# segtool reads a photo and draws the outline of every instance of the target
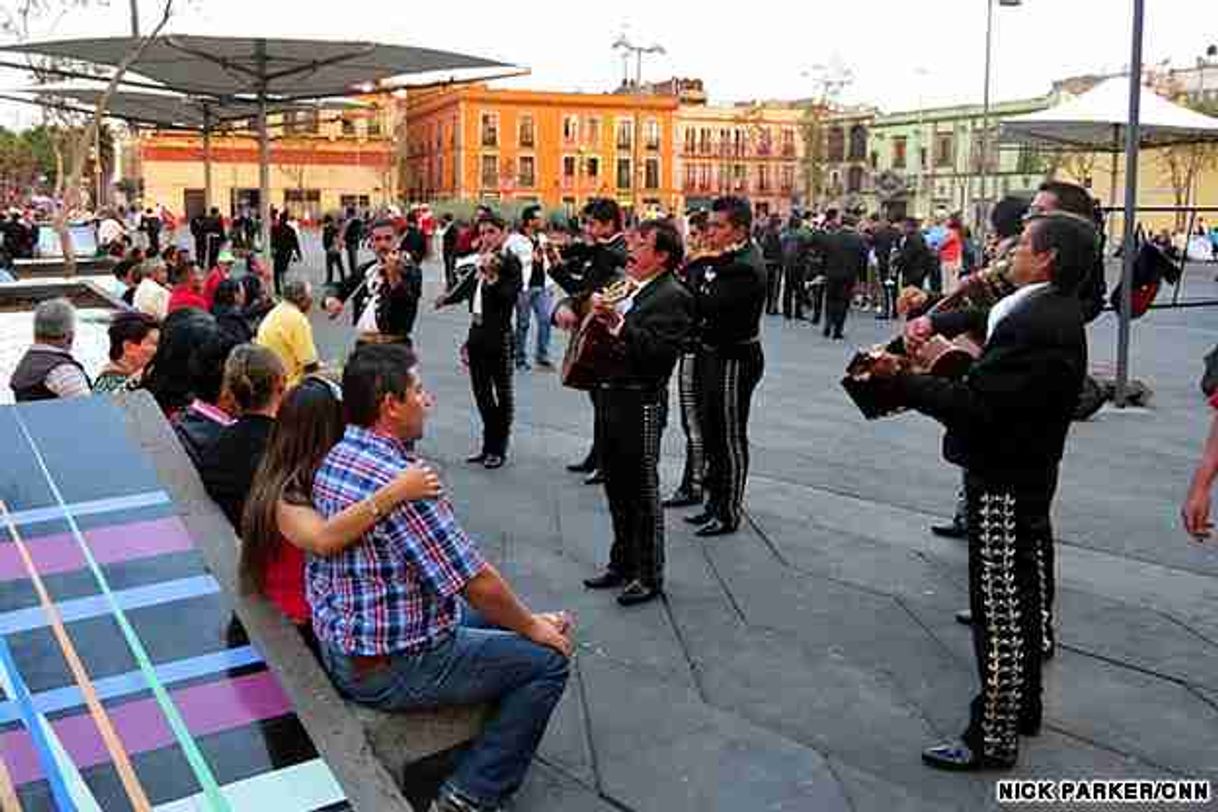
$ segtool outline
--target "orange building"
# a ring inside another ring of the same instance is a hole
[[[510,200],[534,202],[575,211],[590,197],[613,197],[627,210],[638,204],[644,211],[656,207],[675,211],[681,203],[674,179],[675,115],[679,99],[670,95],[590,94],[497,89],[479,83],[458,88],[410,92],[407,101],[407,197],[414,202],[449,199]]]

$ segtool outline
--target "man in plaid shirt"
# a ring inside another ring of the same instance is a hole
[[[461,529],[446,498],[411,502],[383,512],[372,495],[405,468],[420,464],[407,445],[421,436],[430,400],[416,372],[414,354],[405,345],[375,344],[359,347],[343,371],[343,397],[349,423],[343,438],[326,457],[314,480],[313,502],[327,518],[359,502],[379,520],[358,543],[328,558],[309,557],[305,585],[324,664],[339,689],[356,702],[387,710],[494,702],[498,708],[443,788],[433,809],[442,812],[478,812],[497,809],[520,785],[566,683],[572,645],[565,615],[531,614]]]

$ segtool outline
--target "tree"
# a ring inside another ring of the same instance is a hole
[[[1218,144],[1207,142],[1174,145],[1158,149],[1156,157],[1173,191],[1173,201],[1178,208],[1192,205],[1192,193],[1196,179],[1205,170],[1218,167]],[[1218,113],[1218,102],[1187,96],[1179,86],[1172,89],[1177,102],[1198,112],[1212,116]],[[1179,232],[1187,227],[1187,212],[1178,210],[1175,214],[1175,228]]]
[[[74,209],[82,205],[84,198],[81,187],[82,176],[106,114],[109,102],[130,66],[139,59],[147,48],[160,34],[171,18],[174,0],[166,0],[159,21],[146,37],[132,37],[132,47],[108,76],[107,85],[95,104],[92,115],[83,117],[79,114],[44,105],[43,110],[48,121],[58,116],[60,126],[52,131],[55,160],[55,184],[53,196],[56,203],[52,221],[63,251],[65,274],[75,273],[76,264],[68,220]],[[29,39],[32,22],[54,15],[62,16],[72,10],[86,6],[91,0],[17,0],[16,4],[0,5],[0,30],[23,40]],[[96,69],[71,60],[30,58],[26,64],[39,82],[61,78],[68,73],[97,74]]]
[[[804,155],[802,163],[804,182],[807,198],[804,205],[810,205],[819,200],[824,190],[825,179],[824,177],[826,153],[825,148],[825,121],[827,110],[826,104],[814,102],[808,105],[800,125],[801,134],[804,141]]]

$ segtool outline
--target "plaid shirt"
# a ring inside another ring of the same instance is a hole
[[[306,573],[306,589],[316,636],[331,648],[348,655],[416,654],[446,639],[458,621],[456,597],[485,564],[475,546],[458,525],[449,501],[442,498],[404,503],[382,518],[359,542],[328,558],[309,556]],[[329,452],[315,478],[312,498],[318,510],[327,518],[368,497],[406,468],[418,463],[401,442],[349,425],[341,442]]]

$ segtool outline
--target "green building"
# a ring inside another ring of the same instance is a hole
[[[868,141],[870,176],[861,197],[865,210],[885,212],[893,219],[913,215],[922,218],[959,212],[974,224],[982,210],[981,168],[983,120],[982,105],[962,105],[876,115],[870,124]],[[1042,110],[1055,103],[1052,95],[1037,98],[991,104],[989,120],[991,132],[986,189],[989,200],[994,200],[1011,191],[1034,189],[1042,180],[1047,166],[1036,150],[998,143],[998,124],[1006,118]]]

